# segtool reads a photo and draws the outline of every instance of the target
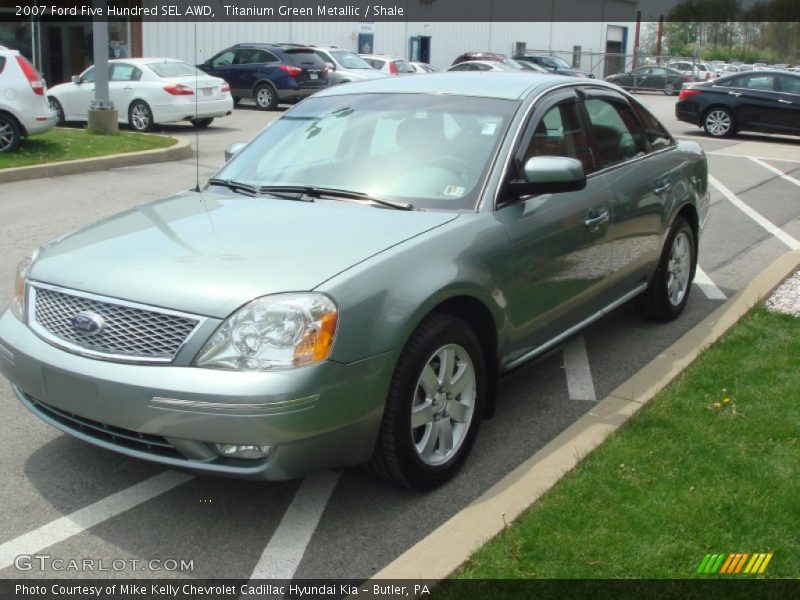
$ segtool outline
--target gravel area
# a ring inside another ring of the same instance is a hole
[[[797,271],[779,286],[766,301],[766,308],[774,312],[778,312],[792,315],[800,317],[800,271]]]

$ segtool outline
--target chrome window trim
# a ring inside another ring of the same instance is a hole
[[[28,280],[26,285],[27,291],[27,304],[25,314],[25,321],[29,328],[38,336],[47,342],[71,353],[85,357],[113,362],[133,364],[171,364],[185,346],[208,320],[208,317],[187,313],[90,293],[57,286],[33,280]],[[37,288],[45,289],[60,293],[84,298],[103,303],[121,306],[171,316],[180,317],[197,321],[197,323],[171,357],[155,357],[113,354],[88,349],[62,339],[52,334],[35,321],[35,301]]]

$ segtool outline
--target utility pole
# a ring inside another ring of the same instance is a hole
[[[102,9],[95,14],[102,16],[93,20],[93,47],[95,82],[94,93],[90,108],[88,112],[88,130],[99,133],[116,133],[118,129],[118,112],[114,107],[113,101],[110,99],[109,84],[108,39],[107,0],[94,0],[93,5],[95,9]]]

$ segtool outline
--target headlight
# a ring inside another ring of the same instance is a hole
[[[200,351],[195,362],[196,366],[240,370],[270,370],[291,368],[322,362],[329,357],[338,321],[338,309],[329,297],[316,293],[291,293],[263,297],[250,302],[225,320]]]
[[[23,320],[25,300],[25,284],[29,268],[32,263],[38,254],[38,249],[21,261],[17,267],[15,275],[14,295],[12,299],[11,307],[12,313],[16,315],[19,319]]]

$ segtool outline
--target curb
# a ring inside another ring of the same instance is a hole
[[[557,482],[695,360],[700,353],[714,342],[753,307],[767,296],[800,266],[800,251],[790,251],[773,262],[742,290],[688,332],[545,446],[485,492],[477,499],[374,575],[365,585],[377,579],[440,581],[450,576],[469,559],[477,549],[497,535]]]
[[[5,169],[0,170],[0,184],[40,178],[76,174],[122,167],[164,162],[184,159],[193,156],[193,151],[189,142],[178,139],[177,143],[170,147],[90,158]]]

